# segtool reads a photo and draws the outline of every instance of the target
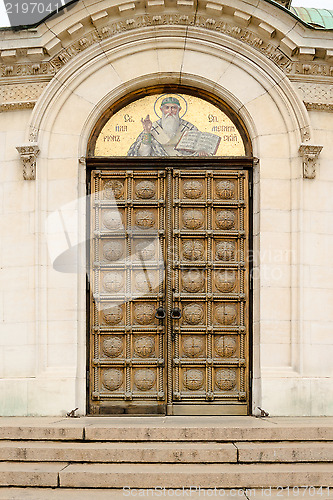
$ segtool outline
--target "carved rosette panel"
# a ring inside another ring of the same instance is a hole
[[[173,289],[173,306],[181,308],[181,319],[173,321],[173,399],[178,402],[242,404],[246,399],[248,374],[248,264],[246,260],[248,245],[248,184],[246,172],[202,171],[193,169],[193,171],[179,170],[173,173],[173,188],[175,200],[173,219],[173,247],[175,251],[175,269],[172,283]]]
[[[124,279],[124,273],[120,271],[112,271],[105,273],[103,276],[103,287],[105,292],[112,294],[117,294],[117,292],[123,291],[125,286]]]
[[[90,361],[90,400],[94,413],[108,413],[111,405],[131,405],[133,401],[147,401],[158,405],[164,402],[165,380],[165,351],[163,327],[155,317],[156,310],[164,299],[164,255],[165,207],[163,202],[165,173],[157,171],[125,171],[120,169],[113,171],[93,171],[91,178],[91,259],[90,284],[91,288],[90,339],[91,352]]]
[[[111,209],[113,210],[104,210],[102,214],[102,221],[105,228],[111,231],[115,231],[123,229],[123,216],[122,212],[116,209]]]
[[[102,254],[105,260],[110,261],[112,262],[117,261],[124,257],[125,249],[124,242],[120,240],[108,240],[108,241],[104,243],[103,241],[101,242],[103,246],[102,247]]]
[[[124,194],[124,182],[119,180],[113,180],[109,181],[106,181],[103,186],[103,191],[104,189],[103,195],[106,200],[111,200],[115,199],[118,200],[123,198]]]
[[[205,249],[204,241],[199,240],[195,239],[185,239],[187,240],[182,241],[182,258],[186,261],[204,261]]]
[[[156,197],[156,183],[152,181],[148,180],[141,180],[136,183],[135,188],[135,193],[137,198],[139,199],[148,200]]]
[[[150,210],[144,210],[138,209],[135,213],[135,222],[136,226],[143,230],[153,228],[155,225],[156,219],[156,215],[154,211]]]
[[[101,340],[102,347],[102,351],[105,356],[113,358],[115,357],[119,357],[123,352],[124,348],[124,340],[122,336],[108,335],[110,336],[106,336],[102,337],[102,342]]]

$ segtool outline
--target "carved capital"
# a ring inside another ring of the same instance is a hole
[[[315,178],[316,174],[316,166],[318,157],[320,153],[324,146],[319,146],[308,144],[301,144],[299,151],[302,156],[303,160],[303,177],[311,179]]]
[[[36,176],[36,159],[40,151],[39,146],[35,143],[30,143],[32,144],[16,147],[16,148],[20,155],[23,167],[23,178],[26,180],[35,180]]]

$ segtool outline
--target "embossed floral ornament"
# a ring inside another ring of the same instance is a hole
[[[109,369],[104,371],[102,376],[103,384],[108,390],[113,391],[119,389],[123,382],[123,371],[122,371],[118,369]]]
[[[156,192],[156,187],[154,182],[148,180],[144,180],[137,183],[135,188],[135,192],[138,198],[145,199],[149,199],[153,198]]]
[[[103,311],[104,318],[106,323],[111,325],[115,325],[120,323],[123,317],[123,310],[121,306],[111,306],[113,307],[105,308]]]
[[[111,241],[104,244],[103,247],[103,254],[106,259],[112,261],[116,261],[120,259],[123,256],[124,252],[124,246],[122,242],[118,240],[114,240],[116,241]]]
[[[204,283],[204,276],[203,272],[197,269],[192,269],[188,270],[183,270],[182,273],[182,281],[184,290],[189,292],[192,293],[202,290]]]
[[[215,307],[215,317],[218,323],[222,324],[223,325],[230,325],[234,323],[236,319],[237,315],[236,305],[231,303],[225,302],[227,303],[222,303]]]
[[[221,210],[216,212],[216,224],[219,229],[225,230],[229,230],[234,228],[235,226],[236,216],[235,212],[231,211]]]
[[[218,260],[225,261],[227,261],[235,260],[236,249],[236,245],[234,241],[221,241],[216,244],[216,252],[215,252],[217,261]]]
[[[155,349],[155,342],[153,337],[152,336],[148,336],[144,335],[146,336],[140,336],[135,338],[134,341],[134,352],[140,357],[147,358],[145,357],[150,357],[153,353]]]
[[[204,317],[204,309],[202,305],[194,303],[186,305],[183,309],[184,317],[187,323],[194,325],[201,323]]]
[[[147,325],[153,322],[155,315],[155,309],[156,309],[154,304],[142,302],[143,303],[135,303],[134,306],[134,317],[137,322],[142,325]]]
[[[120,212],[117,210],[104,210],[103,213],[102,217],[103,223],[105,227],[111,230],[117,230],[122,229],[123,226]]]
[[[155,383],[156,377],[155,371],[150,369],[138,369],[134,371],[134,381],[136,386],[140,391],[144,391],[151,390],[153,387]]]
[[[188,389],[194,391],[194,390],[198,390],[203,386],[204,382],[204,374],[202,370],[194,369],[190,369],[185,371],[184,376],[184,386]]]
[[[124,183],[118,180],[109,180],[111,181],[107,181],[104,185],[104,198],[109,199],[114,199],[112,198],[118,199],[122,197],[124,193]]]
[[[185,260],[196,261],[205,259],[204,258],[204,245],[203,241],[190,239],[191,240],[186,240],[183,244],[183,256]]]
[[[185,227],[189,229],[198,229],[203,226],[204,222],[204,212],[200,210],[190,209],[188,209],[183,211],[183,222]]]
[[[152,228],[154,226],[155,222],[155,215],[153,211],[149,210],[140,210],[136,212],[135,213],[135,222],[138,227],[142,229]]]
[[[105,354],[110,357],[116,357],[120,355],[123,351],[124,343],[123,345],[123,340],[121,337],[117,336],[108,336],[103,338],[102,343],[102,349],[104,353]]]
[[[123,275],[121,272],[113,271],[105,274],[103,279],[104,287],[105,290],[111,293],[115,293],[121,290],[124,286],[124,280]]]
[[[203,336],[193,335],[184,335],[182,338],[182,343],[184,354],[189,357],[196,357],[202,355],[204,351],[205,345],[205,341]]]
[[[217,270],[214,275],[215,279],[215,285],[217,289],[218,290],[223,293],[229,293],[235,289],[236,285],[236,275],[235,271],[231,270]]]
[[[185,197],[191,199],[197,199],[203,196],[204,190],[203,183],[198,180],[193,179],[195,180],[189,180],[184,182],[183,187],[183,192]]]
[[[228,180],[224,180],[222,181],[218,181],[216,184],[216,192],[219,198],[222,199],[230,199],[234,198],[235,192],[235,187],[234,183]]]
[[[236,370],[234,369],[217,369],[215,375],[215,380],[217,387],[223,391],[230,391],[235,388],[236,382]]]

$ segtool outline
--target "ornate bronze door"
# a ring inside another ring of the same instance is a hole
[[[249,273],[248,260],[249,236],[248,171],[242,170],[175,168],[168,166],[164,169],[93,170],[91,176],[91,224],[89,403],[90,413],[247,414],[249,400]]]

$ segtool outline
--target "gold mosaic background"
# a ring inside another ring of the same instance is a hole
[[[126,156],[129,149],[143,129],[142,127],[141,118],[145,118],[148,114],[153,122],[159,119],[159,116],[155,113],[154,106],[157,101],[156,110],[160,116],[160,104],[163,97],[171,95],[177,97],[180,101],[182,108],[179,115],[184,119],[195,125],[202,132],[208,132],[221,136],[221,141],[219,147],[215,156],[245,156],[245,150],[242,138],[235,125],[227,115],[219,109],[210,103],[197,97],[183,94],[160,94],[145,97],[134,102],[123,108],[108,120],[97,138],[94,155],[99,157],[112,156]]]

